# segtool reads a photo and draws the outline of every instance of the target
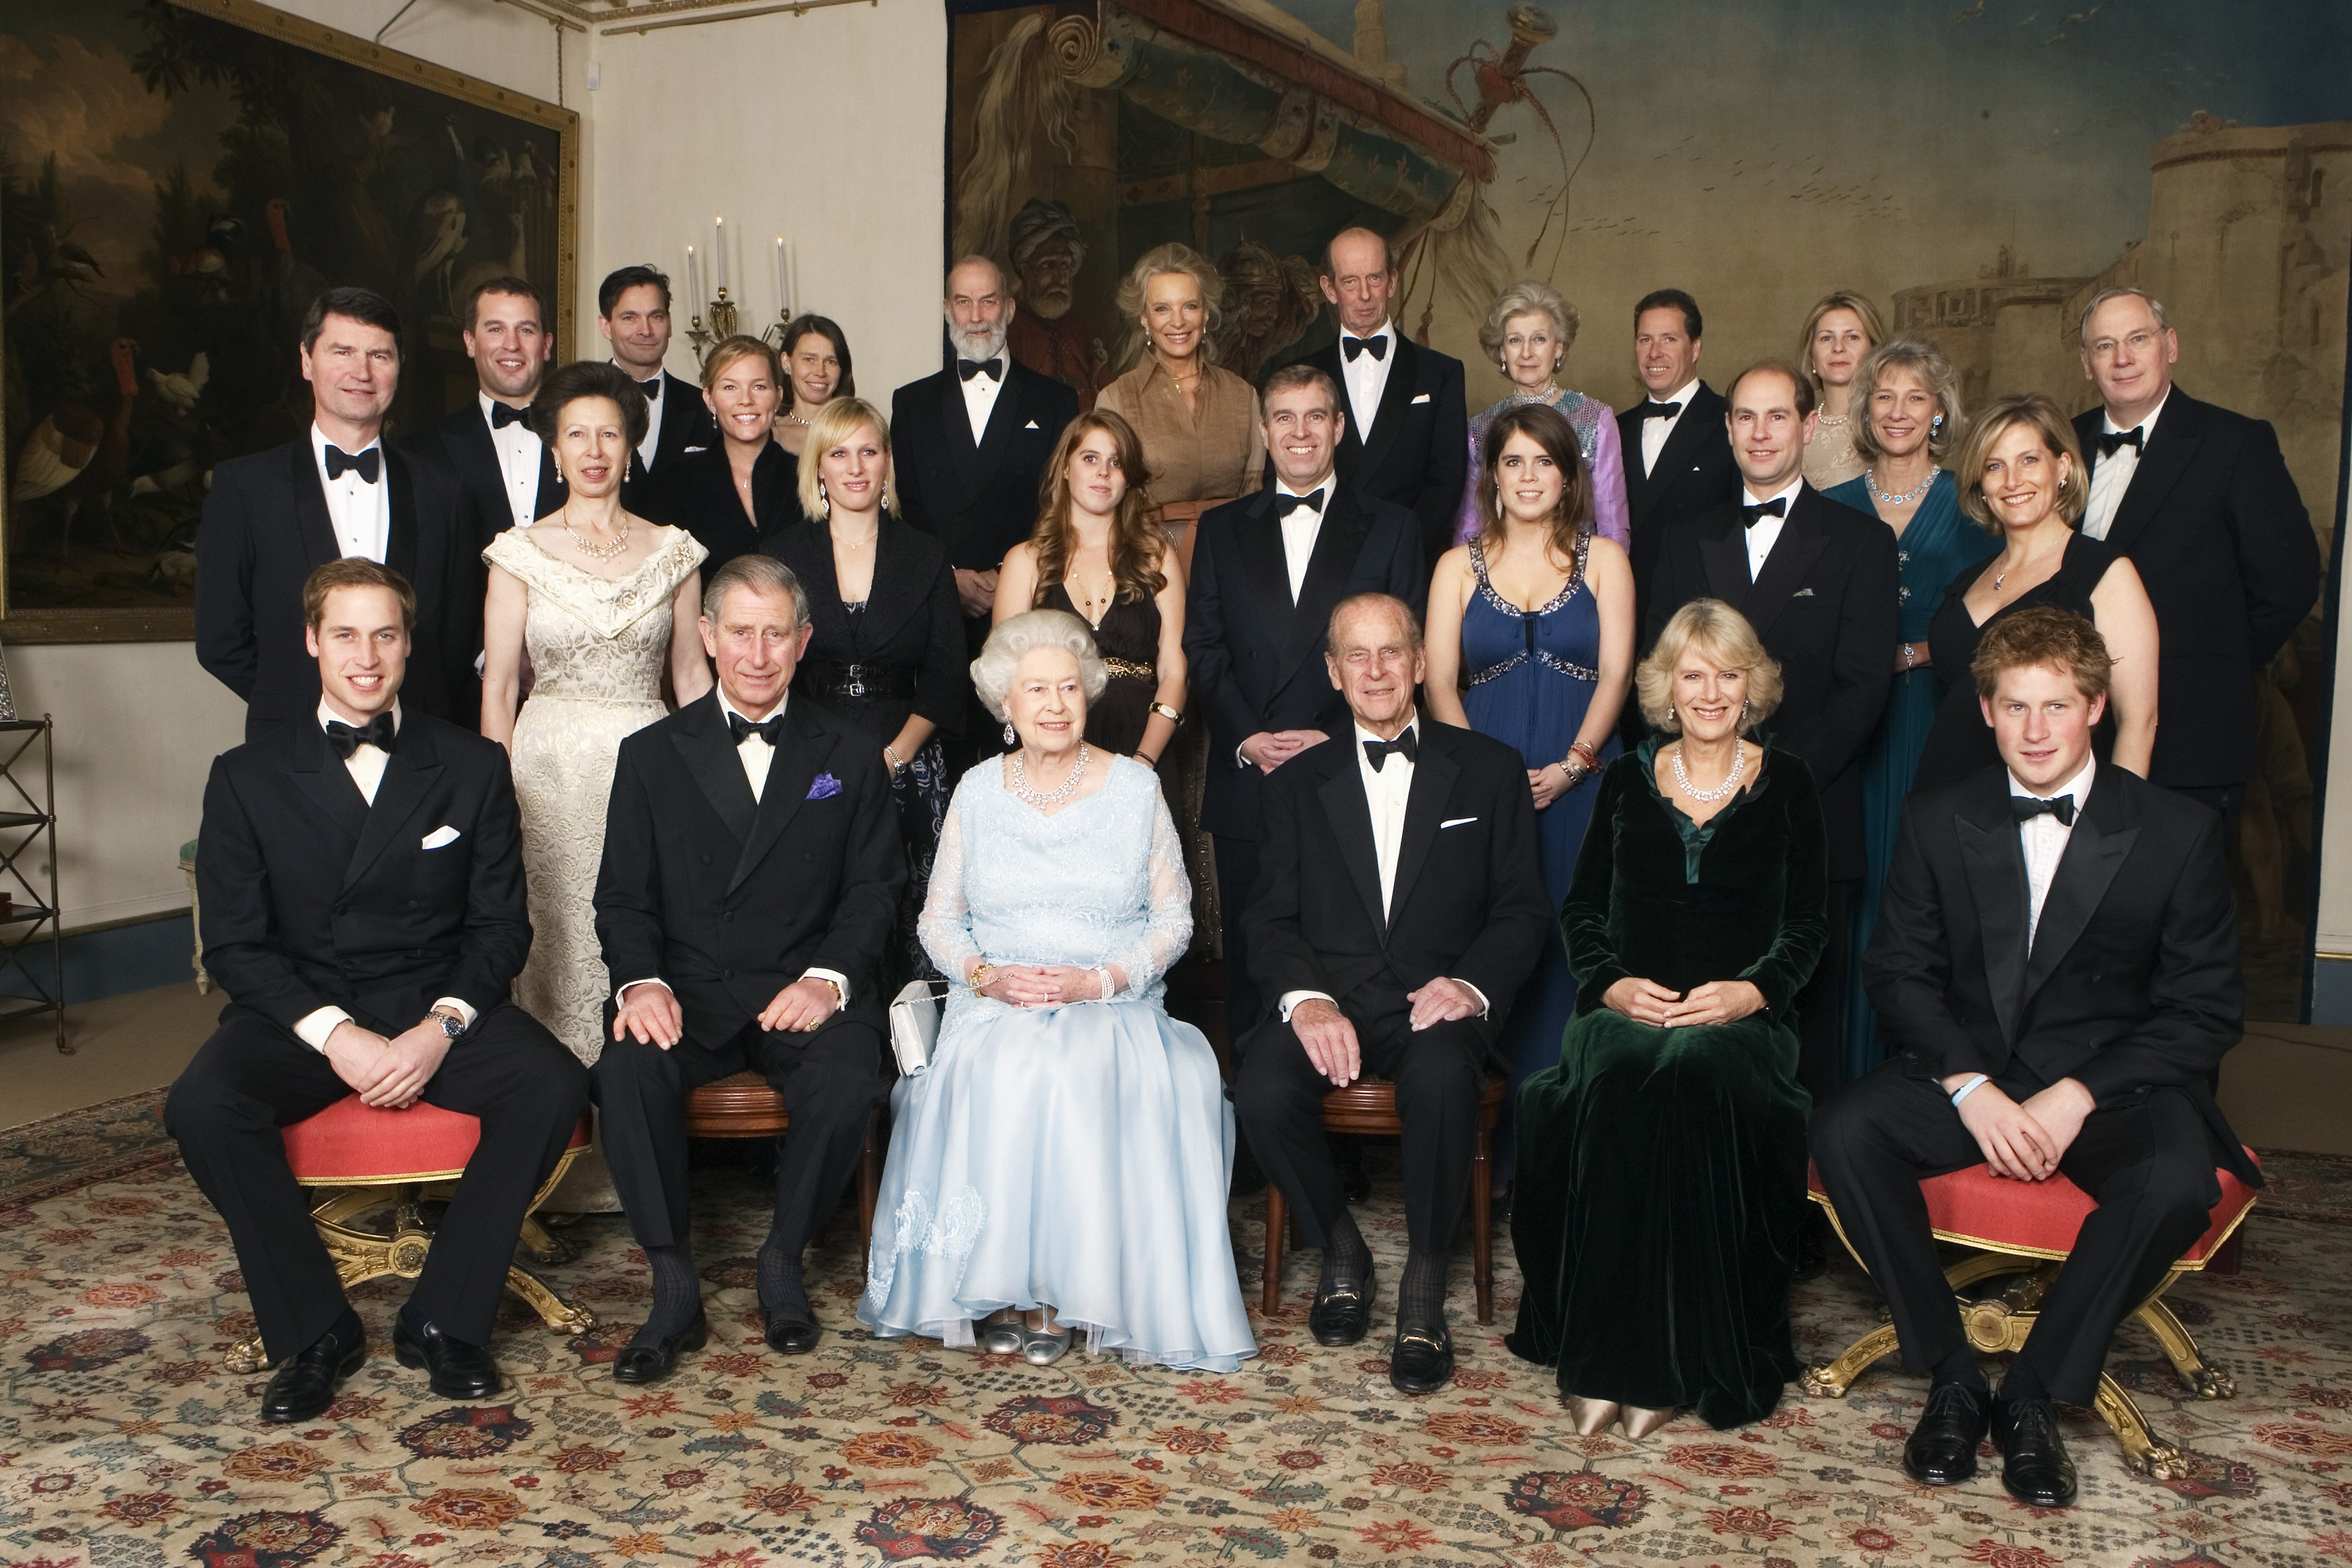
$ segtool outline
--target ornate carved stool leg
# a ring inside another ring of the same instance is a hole
[[[536,1311],[550,1331],[560,1335],[573,1335],[586,1332],[594,1324],[595,1319],[587,1310],[565,1302],[533,1275],[520,1268],[510,1266],[507,1282],[508,1289],[520,1297]]]
[[[2161,1291],[2140,1307],[2136,1314],[2155,1336],[2188,1391],[2200,1399],[2221,1399],[2235,1397],[2237,1390],[2233,1378],[2224,1371],[2205,1364],[2191,1334],[2160,1299]]]
[[[1863,1336],[1832,1362],[1807,1366],[1800,1380],[1808,1396],[1843,1398],[1854,1381],[1874,1363],[1898,1350],[1896,1329],[1889,1322]]]
[[[2158,1480],[2172,1479],[2186,1472],[2179,1449],[2157,1437],[2136,1403],[2109,1374],[2102,1373],[2095,1402],[2096,1412],[2108,1423],[2122,1447],[2126,1465],[2133,1471]]]

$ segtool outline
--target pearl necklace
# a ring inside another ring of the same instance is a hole
[[[1683,748],[1679,743],[1673,749],[1672,768],[1677,786],[1693,800],[1705,804],[1711,804],[1727,798],[1738,785],[1744,773],[1744,748],[1735,744],[1734,761],[1725,781],[1712,790],[1703,791],[1694,785],[1685,767]]]
[[[1062,784],[1049,791],[1033,791],[1026,782],[1025,750],[1014,752],[1011,790],[1017,797],[1034,807],[1048,808],[1061,805],[1070,799],[1085,774],[1088,759],[1088,749],[1082,741],[1076,762]]]
[[[592,560],[602,562],[613,560],[627,549],[629,542],[629,529],[625,513],[621,531],[617,538],[608,544],[593,544],[577,531],[566,513],[562,518],[562,526],[567,535],[583,554]]]
[[[1900,507],[1912,504],[1923,498],[1932,487],[1937,477],[1937,470],[1931,468],[1927,479],[1912,490],[1899,494],[1893,494],[1882,489],[1874,478],[1874,469],[1865,469],[1864,478],[1867,491],[1874,500],[1883,505]]]

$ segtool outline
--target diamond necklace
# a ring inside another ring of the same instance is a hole
[[[583,538],[572,522],[567,512],[562,516],[562,524],[565,531],[579,551],[589,559],[600,562],[611,561],[628,548],[630,531],[625,512],[618,537],[607,544],[595,544]]]
[[[1912,490],[1898,494],[1886,491],[1881,489],[1874,476],[1874,468],[1866,468],[1864,475],[1867,490],[1874,500],[1883,505],[1898,507],[1911,504],[1920,500],[1933,485],[1937,477],[1937,470],[1931,468],[1927,479]]]
[[[1039,792],[1031,790],[1026,779],[1025,750],[1013,752],[1012,791],[1018,798],[1035,807],[1044,808],[1057,806],[1070,800],[1085,773],[1088,759],[1088,747],[1082,742],[1076,762],[1062,784],[1049,791]]]
[[[1744,772],[1744,749],[1735,744],[1735,759],[1725,780],[1712,790],[1703,791],[1694,785],[1685,767],[1682,745],[1678,743],[1674,749],[1672,767],[1677,786],[1694,800],[1705,804],[1712,804],[1728,796],[1739,783]]]

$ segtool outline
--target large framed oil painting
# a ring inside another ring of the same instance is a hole
[[[555,305],[557,342],[569,344],[576,237],[578,115],[244,0],[13,0],[0,16],[0,308],[5,308],[5,489],[0,489],[0,641],[167,640],[193,636],[194,547],[208,477],[217,461],[292,439],[307,426],[310,404],[298,363],[298,327],[310,300],[329,284],[362,283],[395,300],[406,337],[394,429],[431,421],[474,388],[453,310],[477,279],[509,273],[531,279]]]
[[[1631,363],[1633,304],[1653,288],[1684,288],[1705,307],[1704,373],[1716,383],[1763,355],[1793,355],[1811,304],[1835,289],[1865,294],[1893,330],[1927,334],[1958,365],[1968,402],[2044,391],[2072,412],[2094,403],[2074,340],[2082,303],[2107,285],[2137,284],[2166,302],[2182,340],[2178,381],[2198,396],[2273,422],[2326,552],[2336,543],[2352,233],[2352,9],[2332,0],[2219,7],[2196,0],[2078,6],[2024,0],[1766,0],[1737,7],[1654,0],[950,0],[949,235],[953,252],[993,255],[1013,273],[1020,308],[1010,351],[1087,397],[1136,362],[1140,336],[1113,305],[1123,271],[1150,247],[1181,240],[1211,259],[1224,279],[1223,319],[1210,339],[1223,365],[1255,379],[1330,342],[1337,328],[1315,279],[1323,241],[1354,223],[1387,235],[1402,267],[1399,330],[1465,361],[1473,413],[1509,390],[1478,346],[1479,321],[1504,286],[1530,276],[1559,289],[1582,317],[1561,382],[1621,410],[1642,395]],[[2316,609],[2246,699],[2261,715],[2262,773],[2248,792],[2233,854],[2252,1016],[2296,1017],[2309,959],[2313,805],[2334,641]]]

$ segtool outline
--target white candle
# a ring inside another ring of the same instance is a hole
[[[787,248],[791,286],[791,297],[796,303],[803,301],[798,278],[797,257],[797,241],[791,243]]]
[[[687,300],[689,317],[698,317],[702,307],[702,302],[698,264],[695,247],[689,244],[686,247]]]
[[[782,237],[777,236],[774,242],[774,264],[775,280],[778,290],[780,320],[789,318],[791,295],[787,286],[786,245]]]
[[[714,218],[716,233],[715,253],[716,257],[716,278],[718,288],[723,291],[728,288],[727,254],[723,216]]]

